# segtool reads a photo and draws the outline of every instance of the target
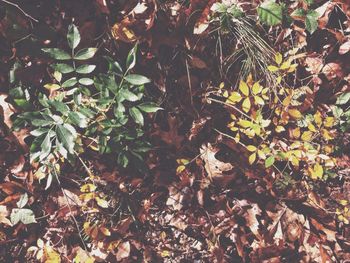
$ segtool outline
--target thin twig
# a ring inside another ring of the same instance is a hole
[[[34,18],[23,10],[18,4],[11,2],[7,0],[0,0],[3,2],[9,5],[13,6],[19,10],[27,17],[36,22],[40,22],[38,20]]]

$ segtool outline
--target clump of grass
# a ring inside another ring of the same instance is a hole
[[[218,24],[217,32],[218,31],[220,35],[228,35],[229,39],[233,37],[236,42],[235,50],[223,60],[223,65],[226,69],[227,73],[235,62],[241,62],[242,64],[239,78],[244,79],[251,73],[256,80],[264,76],[268,85],[272,85],[277,82],[275,77],[267,68],[274,60],[275,52],[271,46],[266,42],[260,34],[257,27],[254,23],[254,16],[245,15],[239,3],[221,3],[213,6],[214,16],[213,22]]]

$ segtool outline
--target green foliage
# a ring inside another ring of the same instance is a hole
[[[24,223],[22,224],[27,224],[36,223],[35,215],[31,209],[24,208],[24,207],[28,202],[28,196],[26,193],[21,196],[19,201],[17,203],[17,207],[19,208],[14,208],[12,209],[10,217],[11,221],[12,224],[15,225],[20,222]]]
[[[264,23],[270,26],[273,26],[281,23],[283,18],[282,13],[282,6],[274,1],[275,0],[268,0],[270,1],[266,1],[259,6],[257,10],[260,20]]]
[[[79,44],[81,37],[76,26],[70,25],[68,29],[67,42],[72,51],[68,52],[57,48],[46,48],[42,50],[58,62],[51,64],[53,81],[43,86],[49,91],[40,93],[37,100],[31,104],[38,105],[38,107],[31,108],[28,92],[19,86],[11,90],[11,95],[17,105],[26,111],[17,116],[14,125],[15,129],[26,125],[32,127],[31,134],[34,138],[30,148],[31,161],[37,161],[47,165],[50,158],[62,157],[69,160],[82,151],[85,141],[91,149],[97,151],[101,154],[114,154],[119,165],[125,167],[132,161],[134,166],[142,167],[144,154],[150,149],[150,144],[145,140],[144,135],[145,113],[153,113],[161,109],[154,103],[146,101],[144,97],[145,84],[150,83],[150,79],[141,75],[130,73],[136,65],[137,45],[130,51],[125,62],[126,71],[118,62],[107,56],[108,72],[104,73],[94,74],[96,66],[87,61],[95,56],[97,48],[85,48],[75,51]]]

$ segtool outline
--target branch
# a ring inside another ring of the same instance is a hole
[[[27,17],[36,22],[40,22],[38,20],[34,18],[23,10],[18,4],[11,2],[7,0],[0,0],[1,1],[9,5],[13,6],[19,10]]]

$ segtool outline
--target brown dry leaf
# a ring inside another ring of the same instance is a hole
[[[181,147],[182,141],[184,140],[184,136],[180,135],[179,135],[178,131],[179,127],[177,118],[174,116],[169,115],[168,119],[169,131],[162,131],[159,127],[155,130],[157,131],[152,134],[154,136],[159,136],[161,140],[163,140],[166,144],[171,145],[175,145],[176,149],[180,149]]]
[[[229,163],[225,163],[217,159],[216,159],[215,155],[219,150],[218,148],[214,148],[209,142],[207,145],[202,145],[201,150],[200,148],[201,158],[205,163],[205,169],[211,181],[215,178],[221,178],[225,175],[222,173],[229,171],[233,169],[233,166]]]
[[[2,205],[0,205],[0,223],[2,223],[9,226],[13,226],[12,225],[11,221],[7,218],[8,214],[7,207]]]
[[[323,62],[322,58],[318,57],[307,57],[305,61],[306,66],[307,66],[306,70],[307,70],[313,74],[319,74],[323,66]]]
[[[347,40],[347,41],[340,46],[339,50],[339,54],[342,55],[348,53],[350,50],[350,39]]]
[[[343,77],[343,73],[341,65],[337,63],[332,63],[334,62],[326,64],[323,68],[322,71],[322,72],[326,77],[329,80],[331,80],[338,77],[338,78],[342,78]]]
[[[183,187],[181,190],[178,186],[174,185],[172,185],[168,187],[169,192],[169,196],[166,202],[166,205],[171,206],[172,206],[174,210],[181,210],[183,206],[185,198],[189,193],[189,188],[187,187]]]
[[[124,242],[118,245],[117,249],[116,256],[117,261],[119,261],[123,259],[128,258],[130,254],[130,242],[128,241],[126,242]]]

